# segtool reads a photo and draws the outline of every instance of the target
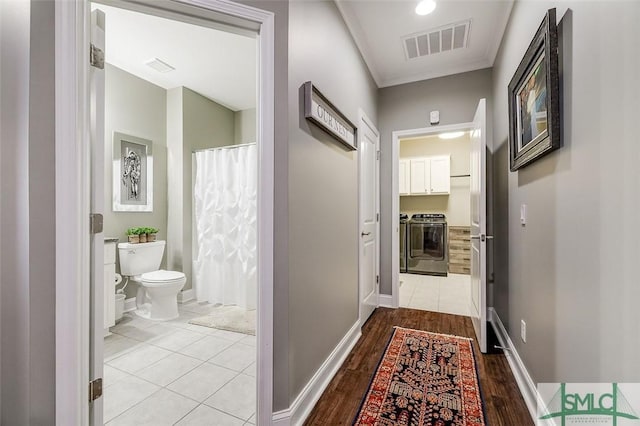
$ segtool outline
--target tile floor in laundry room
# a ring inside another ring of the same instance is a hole
[[[400,294],[399,303],[401,307],[444,313],[468,316],[470,315],[470,276],[466,275],[449,273],[447,277],[402,273],[400,275]]]
[[[256,337],[248,335],[188,324],[190,319],[207,314],[213,305],[190,302],[179,306],[180,317],[174,321],[156,322],[141,318],[132,313],[126,313],[122,320],[111,329],[112,334],[104,339],[104,421],[107,426],[126,425],[177,425],[182,426],[208,425],[255,425],[256,397]]]

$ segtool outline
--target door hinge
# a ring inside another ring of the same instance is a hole
[[[92,43],[90,46],[90,65],[99,69],[104,69],[104,64],[105,58],[104,51],[97,47]]]
[[[380,158],[380,153],[379,149],[376,153],[376,159],[379,160]]]
[[[378,213],[376,213],[376,221],[379,222],[380,218],[380,214]]]
[[[103,215],[98,213],[92,213],[94,214],[90,214],[90,233],[93,234],[97,234],[102,232],[103,230]]]
[[[376,275],[376,283],[379,283],[379,275]]]
[[[99,378],[94,380],[89,383],[89,402],[95,401],[97,399],[101,397],[103,393],[103,378]]]

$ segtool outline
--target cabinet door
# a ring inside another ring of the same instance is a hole
[[[446,156],[441,157],[435,157],[431,158],[430,177],[430,193],[435,194],[450,194],[450,157]]]
[[[428,194],[429,188],[429,183],[430,167],[429,160],[425,158],[418,159],[412,159],[410,162],[410,194]]]
[[[409,160],[400,160],[399,165],[399,195],[408,195],[410,191],[410,187],[409,183],[410,179],[410,167]]]

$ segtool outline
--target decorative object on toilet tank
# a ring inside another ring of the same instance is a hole
[[[113,144],[113,211],[142,212],[153,212],[153,170],[152,141],[114,131]]]
[[[126,234],[127,234],[129,243],[135,244],[140,242],[139,239],[139,235],[137,232],[138,228],[131,228],[127,229]]]
[[[126,232],[129,238],[129,243],[135,244],[140,243],[152,242],[156,241],[156,237],[159,230],[157,228],[147,227],[138,227],[136,228],[129,228]]]
[[[146,228],[147,240],[147,242],[152,242],[156,241],[157,233],[160,231],[156,228]]]
[[[510,166],[511,171],[515,171],[531,163],[561,146],[560,133],[560,100],[558,54],[558,39],[555,9],[549,9],[535,36],[529,46],[508,87],[509,107],[509,132]]]

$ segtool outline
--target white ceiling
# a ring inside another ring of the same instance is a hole
[[[104,12],[106,16],[106,62],[166,89],[184,86],[235,111],[256,107],[256,67],[257,61],[256,38],[240,35],[103,5],[93,5]],[[167,73],[161,73],[144,64],[155,58],[159,59],[176,69]]]
[[[503,35],[514,0],[437,0],[437,6],[434,12],[425,16],[418,16],[414,10],[419,1],[397,0],[336,0],[337,5],[351,32],[378,86],[383,87],[422,80],[491,67],[493,63]],[[409,60],[406,59],[403,42],[404,36],[429,30],[471,19],[467,48],[449,51]]]

